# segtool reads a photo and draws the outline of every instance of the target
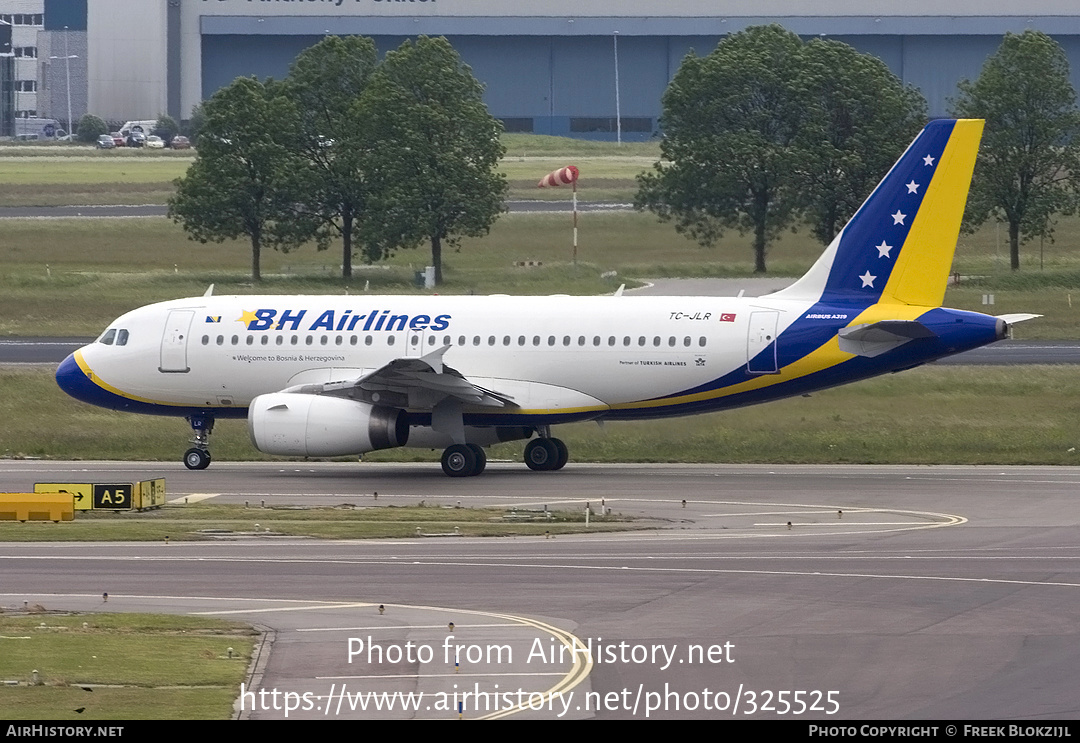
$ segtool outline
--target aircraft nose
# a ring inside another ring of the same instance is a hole
[[[58,367],[55,376],[58,386],[69,395],[85,402],[93,402],[92,391],[95,387],[77,361],[75,356],[81,351],[77,351],[67,356]]]

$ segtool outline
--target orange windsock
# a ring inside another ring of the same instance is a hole
[[[550,187],[554,187],[576,183],[579,176],[579,169],[575,166],[571,165],[559,169],[548,174],[541,179],[538,184],[539,188]]]

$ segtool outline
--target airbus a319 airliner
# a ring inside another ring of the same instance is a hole
[[[195,433],[183,460],[190,469],[204,469],[211,461],[208,439],[216,418],[247,418],[252,441],[260,451],[291,457],[332,457],[402,446],[444,449],[441,465],[448,476],[474,476],[485,469],[485,447],[500,441],[525,440],[524,461],[532,470],[558,470],[568,462],[567,446],[551,435],[551,426],[576,421],[635,420],[687,415],[756,404],[905,369],[1008,337],[1010,324],[1035,315],[991,316],[941,307],[982,130],[981,120],[931,121],[804,277],[780,292],[757,298],[607,296],[603,297],[325,296],[206,296],[148,305],[119,317],[95,342],[71,354],[56,371],[58,384],[74,398],[116,410],[186,417]]]

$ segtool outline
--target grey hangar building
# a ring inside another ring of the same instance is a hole
[[[932,117],[946,116],[959,79],[975,78],[1005,33],[1036,29],[1052,35],[1064,48],[1072,64],[1074,86],[1080,81],[1080,7],[1067,0],[1032,0],[1024,5],[996,0],[956,0],[949,4],[924,0],[857,2],[850,0],[789,1],[763,0],[208,0],[36,0],[44,6],[46,33],[84,33],[85,42],[85,109],[74,112],[75,118],[87,111],[108,120],[148,119],[166,113],[180,120],[188,118],[193,107],[239,76],[284,77],[297,54],[328,35],[362,35],[374,38],[381,54],[420,34],[447,37],[486,88],[485,103],[508,131],[604,139],[644,140],[657,134],[663,93],[686,53],[708,54],[724,36],[754,25],[777,23],[805,38],[822,37],[839,40],[881,58],[900,79],[921,89]],[[86,22],[84,30],[49,21],[50,12]],[[23,5],[34,0],[0,0],[0,15],[12,1]]]

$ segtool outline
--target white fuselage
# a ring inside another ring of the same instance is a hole
[[[602,417],[606,411],[693,389],[744,366],[806,309],[808,304],[748,298],[666,297],[221,296],[172,301],[141,308],[118,318],[109,330],[127,331],[125,345],[94,343],[82,350],[83,359],[99,381],[129,398],[166,407],[197,407],[212,411],[244,409],[256,396],[300,385],[357,378],[400,358],[420,357],[449,345],[442,361],[474,383],[514,400],[514,413],[549,416]]]

